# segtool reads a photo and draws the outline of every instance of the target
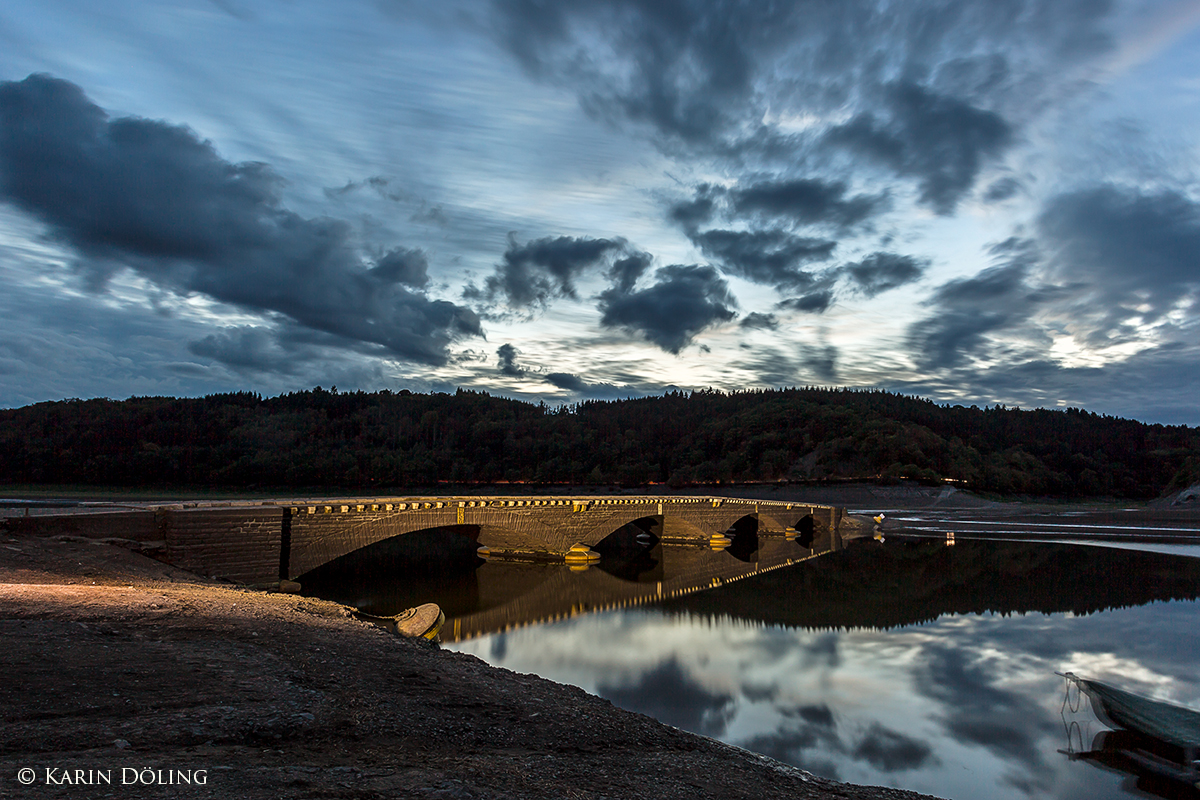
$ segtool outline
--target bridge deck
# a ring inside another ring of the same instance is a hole
[[[163,560],[186,569],[247,584],[269,584],[298,577],[330,561],[384,539],[430,528],[453,528],[501,556],[562,560],[573,545],[593,546],[626,524],[646,520],[663,542],[705,544],[747,516],[755,519],[759,535],[785,536],[798,531],[813,535],[812,550],[822,552],[839,547],[838,531],[844,515],[843,509],[826,505],[711,496],[631,495],[589,496],[539,496],[386,497],[178,503],[127,504],[123,510],[5,519],[6,527],[54,530],[96,538],[112,537],[131,540]]]

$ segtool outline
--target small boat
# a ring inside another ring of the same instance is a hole
[[[1144,697],[1099,681],[1084,679],[1069,673],[1057,673],[1067,680],[1068,696],[1072,683],[1088,698],[1092,709],[1101,723],[1125,734],[1120,736],[1097,737],[1097,744],[1091,752],[1069,753],[1073,758],[1092,758],[1103,763],[1111,760],[1112,752],[1119,749],[1126,760],[1140,772],[1184,783],[1192,789],[1200,789],[1200,711]]]

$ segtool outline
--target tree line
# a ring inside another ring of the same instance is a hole
[[[886,391],[808,388],[724,392],[707,390],[552,407],[461,389],[455,393],[341,392],[319,388],[267,398],[248,391],[195,398],[143,397],[46,402],[0,412],[0,483],[117,487],[310,488],[369,490],[499,483],[692,486],[742,482],[850,480],[948,482],[973,490],[1008,495],[1153,497],[1200,481],[1200,428],[1148,424],[1083,411],[951,406]]]

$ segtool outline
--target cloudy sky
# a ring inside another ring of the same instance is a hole
[[[1084,408],[1151,421],[1200,425],[1200,2],[1076,0],[805,0],[451,0],[437,4],[384,0],[258,2],[254,0],[42,0],[6,4],[0,25],[0,407],[62,398],[254,390],[268,395],[303,388],[450,390],[460,386],[553,403],[659,393],[669,387],[735,389],[799,385],[880,387],[957,403]]]

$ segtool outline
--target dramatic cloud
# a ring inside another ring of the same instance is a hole
[[[899,170],[922,177],[927,200],[943,206],[958,197],[984,157],[996,152],[1009,138],[1009,126],[976,105],[977,99],[1027,106],[1065,66],[1094,58],[1111,46],[1101,27],[1110,11],[1109,3],[1023,0],[981,4],[958,0],[933,7],[921,2],[882,3],[869,0],[824,4],[749,4],[732,0],[613,0],[558,2],[539,0],[496,0],[493,24],[501,40],[532,77],[573,87],[585,109],[609,121],[645,125],[666,141],[723,150],[755,141],[763,132],[768,117],[786,117],[800,108],[819,115],[870,102],[883,88],[891,122],[881,129],[873,117],[860,117],[861,143]],[[933,162],[938,152],[954,161],[941,170]],[[927,145],[916,140],[923,131],[933,138]]]
[[[1173,190],[1149,193],[1112,186],[1103,186],[1058,196],[1049,202],[1037,221],[1039,241],[1055,277],[1087,283],[1106,315],[1093,334],[1100,339],[1120,335],[1120,327],[1135,319],[1142,323],[1156,322],[1181,305],[1187,308],[1200,292],[1200,203]],[[1192,317],[1200,316],[1200,310],[1191,306]]]
[[[300,325],[349,340],[377,344],[393,356],[428,364],[445,363],[447,345],[458,337],[482,335],[474,312],[449,302],[432,300],[401,285],[419,282],[422,271],[411,251],[394,251],[369,268],[354,245],[348,224],[334,219],[304,219],[280,206],[279,180],[265,164],[230,164],[187,128],[139,118],[111,119],[75,85],[40,74],[21,81],[0,83],[0,196],[49,225],[52,236],[75,248],[92,287],[100,290],[117,270],[126,267],[163,288],[180,294],[199,293],[249,310],[283,315]]]
[[[616,260],[607,275],[613,284],[615,290],[621,292],[629,292],[635,284],[651,265],[652,259],[650,254],[636,252],[624,258]]]
[[[589,386],[583,379],[576,375],[568,373],[550,373],[545,376],[546,381],[559,388],[567,391],[583,393],[587,391]]]
[[[833,303],[833,293],[829,290],[821,290],[795,298],[789,298],[781,301],[776,305],[781,308],[810,313],[821,313],[828,309]]]
[[[418,289],[424,288],[429,282],[427,258],[421,250],[397,248],[390,251],[378,260],[373,268],[369,270],[369,274],[381,281],[399,283]]]
[[[525,370],[517,365],[516,360],[519,352],[511,343],[505,343],[499,347],[497,351],[499,372],[503,375],[511,377],[520,377],[525,374]]]
[[[868,297],[872,297],[883,292],[914,281],[920,278],[929,265],[929,261],[894,253],[876,252],[858,262],[845,265],[844,269],[861,293]]]
[[[121,390],[120,375],[131,375],[130,392],[288,391],[338,378],[338,385],[517,391],[534,400],[645,394],[677,381],[686,388],[821,382],[893,388],[953,402],[1071,405],[1194,423],[1200,294],[1200,202],[1193,135],[1200,113],[1177,98],[1200,27],[1184,10],[1148,0],[848,0],[844,2],[748,3],[743,0],[460,0],[427,8],[365,3],[350,11],[312,10],[310,23],[350,33],[315,50],[301,31],[265,16],[234,25],[222,13],[195,16],[167,8],[151,43],[136,4],[115,0],[103,8],[17,10],[8,16],[7,76],[33,76],[0,84],[0,279],[8,296],[0,340],[33,348],[0,352],[5,389],[13,403]],[[275,43],[252,76],[211,53],[256,48],[265,34]],[[108,327],[91,332],[39,312],[67,299]],[[484,332],[479,316],[494,321],[493,344],[471,345]],[[61,337],[23,330],[42,317]],[[129,44],[118,64],[109,57],[114,36]],[[681,356],[663,362],[636,339]],[[64,61],[52,43],[68,41],[74,58]]]
[[[789,180],[757,182],[731,192],[731,204],[734,212],[743,216],[755,214],[788,220],[802,225],[831,224],[845,229],[862,222],[879,212],[886,203],[886,197],[863,195],[848,197],[846,183],[810,178]]]
[[[220,362],[237,370],[286,374],[298,374],[301,363],[312,359],[314,355],[310,350],[288,345],[280,341],[276,331],[260,326],[244,326],[209,335],[188,345],[188,350],[193,354]]]
[[[775,315],[756,312],[752,312],[744,317],[739,324],[742,328],[768,330],[775,330],[779,327],[779,323]]]
[[[835,128],[828,134],[831,141],[885,164],[899,174],[918,178],[921,201],[943,214],[952,214],[960,198],[970,191],[985,162],[999,155],[1013,140],[1013,132],[1009,124],[995,112],[974,107],[956,98],[938,95],[920,86],[909,83],[888,84],[883,93],[889,117],[883,122],[873,112],[864,112],[847,124]]]
[[[543,380],[559,389],[591,399],[611,399],[635,397],[662,393],[668,389],[661,385],[620,385],[609,382],[590,382],[575,374],[558,372],[546,374]]]
[[[692,199],[672,202],[667,209],[667,217],[693,236],[701,225],[719,215],[726,220],[749,220],[761,226],[773,227],[781,224],[793,227],[831,227],[845,232],[885,211],[890,205],[887,195],[849,195],[846,182],[815,177],[772,179],[753,178],[730,189],[705,183],[696,186]]]
[[[382,198],[398,202],[413,199],[409,195],[401,191],[394,190],[390,186],[391,180],[382,176],[371,176],[359,182],[351,181],[340,187],[323,189],[325,196],[332,199],[344,196],[365,188],[371,189]]]
[[[724,196],[724,189],[707,184],[702,184],[696,188],[695,195],[692,199],[674,202],[667,207],[667,219],[681,226],[687,232],[694,233],[700,225],[711,220],[718,210],[718,199]]]
[[[706,255],[719,262],[726,271],[754,282],[778,286],[782,288],[803,289],[812,286],[817,280],[814,275],[799,268],[804,264],[829,259],[837,242],[795,236],[780,230],[760,231],[711,230],[693,235],[692,239]]]
[[[747,110],[759,52],[785,41],[790,25],[782,24],[798,15],[792,8],[736,3],[738,13],[732,13],[734,4],[703,4],[677,0],[666,4],[644,0],[618,0],[614,2],[546,2],[542,0],[497,0],[496,26],[502,39],[530,74],[542,79],[570,82],[579,88],[583,106],[598,116],[650,124],[655,130],[684,141],[703,141],[726,128],[737,112]]]
[[[469,290],[464,294],[469,298],[482,298],[492,302],[501,297],[513,308],[544,307],[553,297],[577,298],[575,280],[586,271],[604,265],[607,257],[628,251],[627,243],[619,239],[598,239],[566,236],[541,238],[521,245],[510,235],[509,245],[493,275],[486,278],[483,290]]]
[[[929,317],[911,325],[908,337],[920,363],[927,369],[938,369],[958,366],[967,355],[979,349],[989,334],[1023,322],[1032,314],[1040,297],[1026,282],[1028,270],[1024,263],[1016,262],[987,269],[973,277],[953,280],[936,289],[929,303],[935,310]]]
[[[670,265],[656,272],[657,282],[642,290],[623,289],[618,284],[600,294],[601,324],[606,327],[621,328],[638,333],[667,352],[677,354],[690,343],[695,335],[709,326],[735,318],[737,303],[729,291],[727,284],[713,267],[701,266]]]

